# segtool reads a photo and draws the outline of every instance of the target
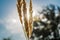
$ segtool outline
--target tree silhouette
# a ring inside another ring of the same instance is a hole
[[[5,38],[2,40],[11,40],[11,38]]]
[[[42,12],[39,12],[40,14],[43,14],[44,16],[47,19],[47,22],[44,22],[41,20],[40,21],[37,21],[36,20],[33,22],[33,32],[32,32],[32,36],[31,37],[32,37],[32,39],[34,39],[34,37],[37,37],[37,40],[40,40],[40,38],[39,37],[42,35],[43,37],[42,40],[44,40],[46,37],[48,37],[49,35],[51,35],[51,32],[53,32],[54,33],[53,36],[54,36],[54,39],[57,39],[57,35],[60,35],[58,34],[59,32],[57,31],[57,28],[60,22],[60,7],[59,6],[57,6],[57,10],[59,11],[57,13],[55,12],[56,11],[56,7],[53,5],[51,4],[48,6],[45,7],[45,9],[42,10]],[[39,27],[43,27],[41,25],[43,25],[44,26],[44,28],[42,28],[42,30],[41,31]],[[50,23],[47,23],[48,21],[50,21]],[[56,14],[58,14],[56,18]],[[34,26],[36,29],[34,29]],[[40,23],[39,25],[38,23]],[[33,34],[35,34],[33,35]],[[58,33],[57,32],[58,32]]]

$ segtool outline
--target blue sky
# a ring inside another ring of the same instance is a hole
[[[19,20],[19,18],[16,5],[16,0],[0,0],[0,40],[3,40],[1,39],[11,37],[12,40],[18,40],[16,39],[21,40],[25,40],[25,38],[23,30]],[[35,13],[35,11],[41,9],[42,6],[46,6],[47,5],[52,4],[60,6],[60,0],[33,0],[33,13]],[[27,7],[29,4],[28,5],[29,1],[29,0],[25,0],[27,1]]]
[[[2,14],[0,16],[2,19],[3,17],[6,16],[5,14],[7,14],[7,12],[12,12],[8,10],[11,10],[12,8],[16,7],[16,0],[0,0],[0,13]],[[4,15],[4,16],[3,15]]]
[[[25,40],[25,38],[23,30],[19,20],[19,16],[18,16],[16,4],[16,0],[0,0],[0,40],[4,39],[2,38],[6,38],[10,37],[11,39],[12,40]]]

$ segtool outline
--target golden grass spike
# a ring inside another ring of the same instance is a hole
[[[22,13],[21,9],[22,5],[22,0],[17,0],[17,6],[19,17],[22,24]]]
[[[30,14],[29,19],[29,37],[31,37],[32,29],[32,20],[33,22],[32,18],[33,20],[32,15],[32,0],[30,0],[29,12],[29,16]]]
[[[29,36],[29,29],[28,24],[27,15],[27,11],[26,4],[25,0],[23,0],[23,10],[24,22],[25,29],[27,36],[28,38]]]

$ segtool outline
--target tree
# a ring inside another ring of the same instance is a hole
[[[11,38],[5,38],[2,40],[11,40]]]
[[[43,40],[51,34],[52,31],[54,34],[53,34],[54,38],[56,38],[57,39],[57,35],[59,34],[57,32],[58,32],[57,29],[59,23],[60,23],[60,7],[57,6],[57,10],[59,11],[57,12],[58,13],[58,16],[57,17],[55,16],[57,14],[55,12],[56,9],[54,5],[50,4],[50,5],[45,7],[45,9],[42,10],[42,12],[39,12],[40,13],[40,16],[42,13],[47,20],[46,22],[43,22],[41,19],[40,21],[37,21],[36,20],[33,22],[33,28],[36,27],[37,29],[33,29],[32,35],[35,34],[35,36],[32,36],[34,38],[36,36],[39,39],[40,35],[43,35]],[[42,24],[44,26],[44,28],[43,27],[41,31],[39,27],[41,27]],[[50,21],[50,23],[47,22]],[[40,23],[39,25],[38,23]],[[36,35],[38,35],[36,36]],[[38,36],[38,37],[37,36]]]

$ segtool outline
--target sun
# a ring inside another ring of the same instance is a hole
[[[14,23],[17,23],[17,20],[16,19],[12,19],[13,24]]]

